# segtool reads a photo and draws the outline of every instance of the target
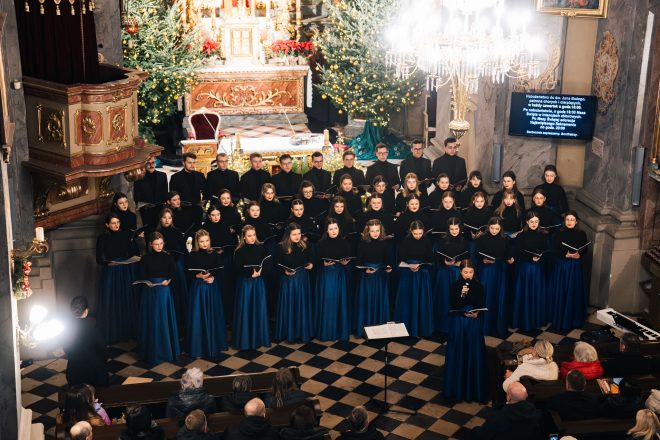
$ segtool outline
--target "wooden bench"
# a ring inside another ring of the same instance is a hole
[[[301,402],[284,408],[274,409],[268,409],[266,417],[270,422],[272,426],[278,429],[289,425],[290,414],[299,406],[312,403],[318,423],[322,414],[319,399],[312,399],[306,402]],[[245,416],[241,413],[221,412],[207,415],[207,421],[209,432],[216,433],[221,433],[231,426],[238,425]],[[99,427],[93,427],[93,436],[95,440],[117,440],[121,432],[126,428],[126,424],[114,424],[114,425]],[[183,418],[165,418],[155,420],[165,433],[167,439],[174,439],[179,430],[183,424]],[[56,425],[56,440],[65,440],[70,439],[68,430],[65,425]]]
[[[602,440],[619,440],[625,437],[627,431],[635,424],[635,420],[624,418],[620,419],[606,418],[599,418],[574,421],[568,421],[562,420],[557,412],[553,411],[549,411],[555,426],[557,427],[559,436],[570,435],[581,440],[595,439]]]

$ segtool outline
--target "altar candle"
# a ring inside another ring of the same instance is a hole
[[[35,228],[35,236],[37,240],[37,241],[42,242],[46,241],[45,240],[44,228],[42,227],[39,227]]]
[[[265,15],[268,21],[270,18],[270,12],[271,0],[266,0],[265,5]]]
[[[300,36],[301,16],[301,4],[300,0],[296,0],[296,31],[298,35],[298,40]]]
[[[324,146],[328,146],[330,145],[329,136],[329,131],[328,129],[324,129],[323,133],[324,139]]]

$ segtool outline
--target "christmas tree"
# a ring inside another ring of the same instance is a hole
[[[387,47],[382,42],[382,30],[390,23],[393,13],[398,10],[398,0],[342,0],[338,1],[326,0],[326,5],[329,11],[329,23],[315,41],[326,61],[325,65],[316,68],[321,71],[322,83],[317,86],[321,92],[324,99],[330,98],[339,111],[368,119],[376,125],[383,126],[387,125],[393,112],[397,112],[407,105],[413,104],[421,92],[422,80],[420,73],[407,79],[398,79],[386,69],[385,58]]]
[[[123,49],[125,66],[147,72],[149,76],[141,85],[138,96],[138,109],[141,135],[153,141],[152,129],[166,117],[177,112],[177,102],[195,80],[195,71],[203,64],[204,56],[201,50],[202,46],[195,28],[184,30],[181,18],[184,1],[176,0],[171,5],[165,0],[127,0],[128,20],[132,23],[123,30]]]

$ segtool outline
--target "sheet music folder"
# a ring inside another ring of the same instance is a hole
[[[409,334],[404,323],[389,322],[385,324],[372,326],[365,326],[364,330],[368,340],[391,339],[408,337]]]

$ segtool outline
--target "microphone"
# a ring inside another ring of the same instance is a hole
[[[463,287],[468,289],[466,290],[470,291],[469,290],[470,280],[466,280]],[[467,291],[465,293],[461,292],[461,297],[463,297],[467,295]]]

